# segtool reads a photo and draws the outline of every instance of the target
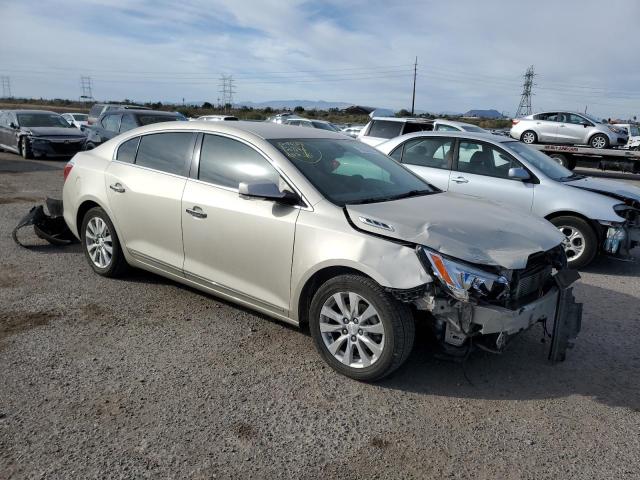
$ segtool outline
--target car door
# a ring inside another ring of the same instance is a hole
[[[585,118],[579,115],[571,113],[564,113],[564,123],[559,124],[559,134],[558,136],[563,138],[563,143],[578,144],[586,144],[588,140],[587,135],[589,129],[584,125],[593,126],[593,124]]]
[[[203,134],[197,168],[193,170],[185,188],[181,209],[185,255],[184,270],[187,276],[219,292],[281,313],[288,310],[290,297],[290,279],[294,241],[295,225],[300,209],[296,207],[259,199],[241,198],[238,193],[239,182],[271,181],[284,186],[285,182],[262,153],[238,139],[220,135]]]
[[[541,142],[557,142],[558,118],[558,112],[550,112],[548,113],[536,115],[533,122],[534,129],[538,136],[538,140]]]
[[[450,177],[449,190],[458,193],[480,197],[499,202],[508,207],[529,212],[532,208],[534,193],[534,182],[508,178],[508,172],[510,168],[525,168],[522,164],[500,147],[482,141],[467,139],[459,139],[458,151]]]
[[[186,182],[186,176],[194,147],[196,134],[189,132],[162,132],[135,137],[119,146],[115,158],[107,168],[105,177],[108,200],[118,232],[125,247],[137,260],[171,273],[181,273],[184,259],[181,224],[181,201]]]
[[[411,170],[426,181],[444,191],[448,190],[449,186],[450,169],[454,151],[454,139],[449,137],[417,137],[406,141],[389,154],[391,157],[402,163]]]

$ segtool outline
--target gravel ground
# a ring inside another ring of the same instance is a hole
[[[124,280],[107,280],[92,273],[77,245],[63,248],[46,245],[28,233],[23,236],[37,247],[28,250],[15,246],[10,237],[11,229],[30,206],[48,195],[60,197],[63,162],[25,161],[11,154],[0,154],[0,478],[320,478],[637,479],[640,468],[640,354],[637,331],[640,326],[640,265],[603,258],[584,272],[575,290],[584,307],[583,331],[565,363],[550,367],[539,328],[519,337],[505,355],[473,354],[466,363],[467,381],[462,365],[440,361],[430,355],[423,332],[408,363],[392,378],[374,385],[355,382],[333,372],[320,359],[306,333],[151,274],[136,272]]]

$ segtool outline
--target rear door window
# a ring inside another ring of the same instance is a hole
[[[373,120],[367,136],[373,137],[380,138],[390,139],[400,135],[402,130],[403,123],[401,122],[382,120]]]
[[[226,137],[206,134],[203,140],[199,165],[198,180],[229,188],[238,189],[240,182],[269,181],[278,185],[280,180],[280,175],[270,163],[258,152],[244,143]]]
[[[150,134],[141,137],[135,162],[137,165],[177,175],[185,175],[188,163],[191,158],[193,150],[195,134],[190,132],[168,132],[164,133]]]

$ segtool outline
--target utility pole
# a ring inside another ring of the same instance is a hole
[[[3,76],[1,77],[2,85],[2,97],[5,98],[11,98],[12,96],[11,92],[10,77],[8,76]]]
[[[81,76],[80,79],[82,94],[80,97],[80,101],[93,101],[92,90],[92,81],[90,76]]]
[[[417,57],[416,55],[414,66],[413,87],[412,102],[411,113],[412,117],[414,115],[415,105],[415,97],[416,87],[417,67]]]
[[[532,111],[531,99],[532,95],[533,79],[535,75],[534,71],[534,67],[532,64],[526,71],[524,76],[523,91],[521,97],[520,103],[517,110],[514,118],[518,118],[524,116],[530,115]]]
[[[235,92],[234,80],[232,75],[221,75],[220,80],[220,92],[222,95],[222,102],[225,113],[227,113],[228,109],[227,105],[230,105],[231,109],[233,102],[233,96]]]

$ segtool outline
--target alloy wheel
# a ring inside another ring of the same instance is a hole
[[[583,233],[579,230],[572,226],[558,226],[559,231],[565,236],[565,240],[563,241],[563,245],[568,261],[576,261],[583,253],[585,249],[585,241]]]
[[[602,136],[596,136],[592,141],[592,147],[599,149],[605,148],[606,146],[606,139]]]
[[[113,255],[113,242],[110,230],[106,222],[101,217],[93,217],[88,222],[85,233],[85,246],[94,265],[102,269],[107,268],[111,263]]]
[[[364,368],[372,365],[381,357],[385,344],[385,331],[384,326],[375,307],[365,298],[353,292],[337,292],[329,297],[322,306],[319,325],[322,338],[327,350],[339,361],[345,365],[354,368]]]
[[[533,144],[535,141],[535,134],[532,132],[525,132],[522,137],[522,141],[527,144]]]

